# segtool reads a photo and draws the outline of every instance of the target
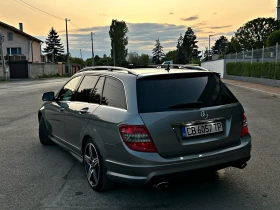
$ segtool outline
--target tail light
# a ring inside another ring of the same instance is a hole
[[[247,118],[243,112],[242,130],[241,134],[241,138],[242,137],[246,135],[246,133],[247,135],[249,131],[248,130],[248,125]]]
[[[126,145],[132,150],[142,152],[157,152],[156,148],[148,131],[146,127],[146,126],[123,125],[122,125],[119,128],[120,133],[123,140]]]

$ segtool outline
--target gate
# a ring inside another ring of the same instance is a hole
[[[29,78],[28,73],[28,61],[26,60],[23,60],[19,61],[8,61],[10,74],[10,78],[12,79],[25,78]]]

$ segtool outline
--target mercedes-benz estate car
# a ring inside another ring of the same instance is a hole
[[[153,184],[166,184],[173,178],[191,171],[210,168],[219,169],[232,166],[242,169],[250,158],[251,146],[251,137],[248,131],[247,120],[242,105],[221,80],[219,74],[197,68],[193,69],[186,66],[182,69],[159,69],[155,68],[143,69],[130,69],[114,67],[92,67],[86,68],[75,74],[61,89],[57,94],[50,92],[44,93],[42,98],[45,102],[38,113],[40,142],[44,145],[49,145],[54,142],[67,150],[83,163],[86,176],[90,185],[94,190],[103,191],[112,187],[113,183],[118,182],[134,185]]]

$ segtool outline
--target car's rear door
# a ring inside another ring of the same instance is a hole
[[[85,128],[92,113],[97,109],[100,104],[101,100],[102,90],[104,82],[104,77],[100,77],[95,75],[86,75],[83,79],[78,89],[74,98],[65,110],[65,130],[67,141],[74,150],[78,151],[81,138],[82,138],[82,134]]]
[[[137,81],[138,110],[140,115],[148,129],[155,144],[159,154],[164,157],[171,157],[198,154],[231,146],[240,142],[240,136],[242,125],[242,115],[243,109],[241,105],[227,88],[220,80],[218,76],[209,72],[201,73],[171,74],[140,78]]]
[[[46,118],[48,129],[51,135],[55,137],[57,139],[63,142],[66,140],[65,132],[64,127],[64,119],[65,115],[64,110],[68,107],[69,103],[75,92],[76,88],[78,85],[82,77],[81,76],[77,76],[68,81],[62,89],[61,89],[56,98],[56,101],[51,102],[46,104],[45,111]]]

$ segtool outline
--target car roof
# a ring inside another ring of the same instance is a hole
[[[119,67],[109,66],[98,66],[88,67],[81,70],[77,73],[85,73],[83,72],[92,73],[100,73],[108,75],[115,75],[128,74],[140,77],[146,76],[157,75],[171,74],[190,73],[196,73],[205,72],[205,71],[209,72],[208,70],[198,66],[193,66],[181,65],[180,68],[173,68],[171,65],[171,68],[167,70],[164,68],[150,68],[152,67],[146,68],[135,68],[131,69]]]

